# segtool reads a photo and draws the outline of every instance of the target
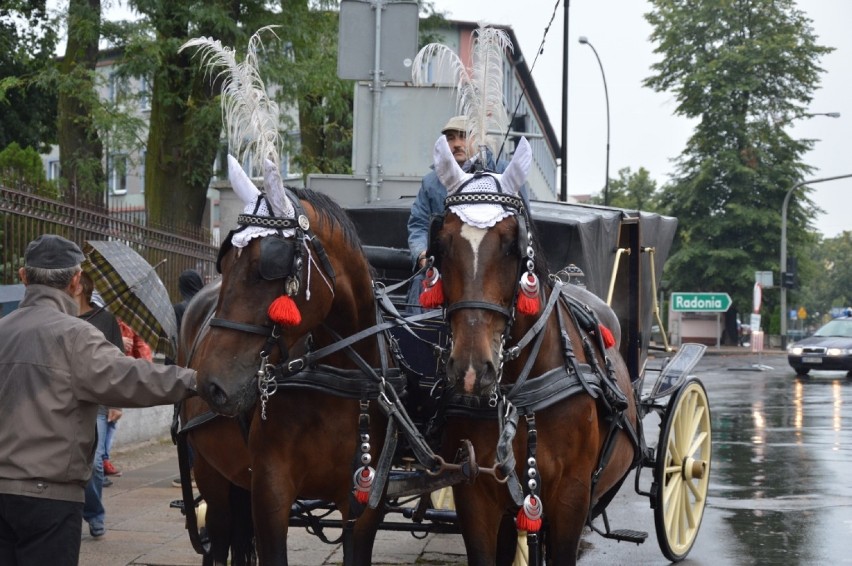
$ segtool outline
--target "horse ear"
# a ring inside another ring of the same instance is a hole
[[[274,213],[280,217],[290,217],[294,215],[294,210],[292,205],[284,194],[283,183],[278,166],[271,160],[265,158],[263,166],[264,184],[266,197],[271,206]]]
[[[511,161],[509,165],[503,173],[501,179],[502,187],[513,194],[518,194],[521,187],[526,181],[532,161],[531,148],[526,138],[521,137]]]
[[[443,135],[438,138],[435,144],[433,152],[433,157],[436,174],[441,182],[447,189],[448,193],[452,193],[460,187],[464,180],[465,174],[454,158],[445,137]]]
[[[228,154],[228,174],[231,185],[234,191],[246,205],[255,202],[260,192],[248,176],[243,170],[239,163],[232,155]]]

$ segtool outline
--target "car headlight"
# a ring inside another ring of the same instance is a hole
[[[831,356],[842,356],[849,355],[850,351],[849,349],[841,348],[828,348],[826,351],[826,355]]]
[[[791,345],[792,346],[788,346],[788,354],[796,356],[800,356],[803,352],[803,348],[799,346]]]

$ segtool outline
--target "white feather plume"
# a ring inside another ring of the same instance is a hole
[[[249,40],[244,61],[238,62],[235,49],[222,45],[221,41],[205,37],[194,38],[183,44],[179,51],[195,47],[201,58],[201,63],[212,76],[214,69],[221,69],[215,78],[222,80],[221,100],[223,119],[227,133],[230,151],[242,160],[248,155],[252,156],[253,162],[259,166],[268,158],[278,165],[281,140],[279,129],[279,109],[277,103],[270,99],[258,70],[258,53],[263,47],[260,35],[268,30],[274,35],[273,28],[278,26],[267,26],[258,30]]]
[[[503,101],[503,62],[506,51],[514,49],[505,31],[481,25],[472,35],[472,63],[469,69],[452,49],[442,44],[436,43],[429,44],[422,48],[415,58],[412,68],[412,78],[415,85],[428,84],[432,70],[440,78],[448,67],[457,89],[457,113],[467,116],[467,137],[482,148],[483,143],[491,145],[492,151],[496,151],[494,138],[487,135],[489,131],[505,132],[508,127],[508,117]]]

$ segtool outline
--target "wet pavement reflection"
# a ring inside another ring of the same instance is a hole
[[[710,490],[710,505],[732,511],[725,520],[738,542],[741,563],[768,564],[811,564],[852,560],[852,515],[849,510],[852,503],[852,381],[839,372],[821,372],[809,378],[797,378],[781,356],[772,360],[772,370],[740,372],[737,365],[726,368],[728,376],[719,375],[719,382],[706,379],[713,413],[712,426],[714,435],[713,472]]]
[[[782,354],[750,355],[746,351],[738,355],[707,354],[693,372],[706,386],[710,404],[713,445],[708,502],[695,545],[682,565],[773,565],[852,564],[852,381],[842,372],[814,372],[811,378],[797,378]],[[587,537],[580,564],[667,564],[657,545],[653,515],[647,498],[636,495],[629,480],[607,510],[612,527],[648,530],[648,541],[640,546],[616,543],[595,535]],[[648,445],[656,446],[660,432],[657,417],[650,415],[643,420]],[[650,485],[650,471],[644,471],[643,484]],[[761,363],[770,369],[754,371]]]

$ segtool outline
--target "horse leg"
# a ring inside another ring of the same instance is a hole
[[[268,475],[270,471],[254,466],[251,496],[252,517],[255,528],[255,539],[258,562],[264,565],[286,566],[288,564],[286,544],[289,524],[289,517],[292,505],[295,500],[295,491],[284,469],[279,471],[281,475]]]
[[[588,480],[584,481],[580,477],[568,475],[562,478],[554,493],[546,498],[544,493],[542,498],[545,513],[549,526],[547,534],[547,564],[554,566],[574,566],[577,562],[579,547],[591,499]]]
[[[231,485],[230,490],[231,520],[231,553],[233,566],[251,566],[255,561],[254,542],[254,531],[251,513],[251,496],[250,492],[235,485]]]
[[[513,564],[516,554],[518,539],[518,533],[514,518],[510,515],[504,514],[499,527],[497,543],[497,557],[496,564],[499,566],[508,566]]]
[[[498,545],[498,533],[500,529],[504,509],[500,507],[494,497],[489,492],[492,488],[484,486],[484,482],[488,482],[490,478],[479,478],[476,483],[470,485],[464,484],[453,487],[459,525],[464,540],[469,566],[483,566],[495,564]],[[499,487],[505,490],[504,485]]]
[[[344,535],[349,537],[348,541],[344,540],[344,566],[370,566],[374,543],[379,526],[384,514],[378,510],[382,508],[383,503],[380,503],[379,508],[375,510],[368,507],[354,523],[349,531],[344,531]]]
[[[196,456],[193,467],[193,473],[200,492],[206,504],[205,523],[205,528],[209,542],[209,551],[203,556],[203,566],[210,566],[227,565],[230,543],[231,513],[229,494],[230,482],[220,474],[202,457]]]

